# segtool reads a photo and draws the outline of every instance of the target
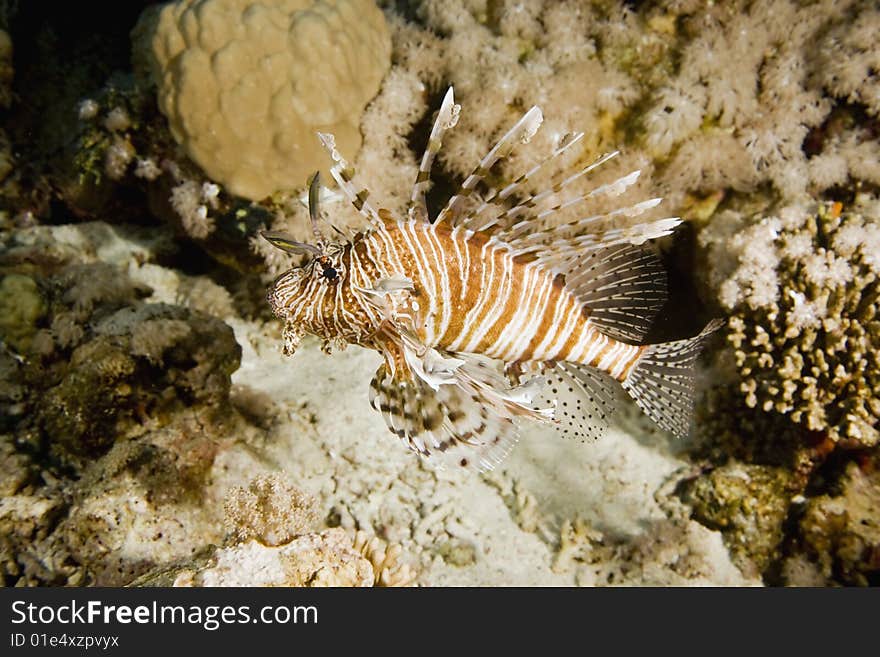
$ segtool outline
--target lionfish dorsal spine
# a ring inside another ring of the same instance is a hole
[[[366,187],[357,187],[356,182],[356,170],[343,157],[336,148],[335,138],[332,134],[318,132],[318,137],[334,163],[330,170],[331,175],[343,193],[359,213],[368,220],[374,228],[381,227],[384,223],[378,212],[369,202],[370,192]]]
[[[428,142],[422,157],[418,173],[411,192],[410,218],[425,221],[429,220],[425,193],[430,184],[431,169],[436,156],[442,148],[443,135],[457,124],[461,106],[455,104],[453,89],[450,85],[445,95],[431,131]]]
[[[452,196],[437,218],[437,222],[448,221],[455,224],[460,218],[460,210],[463,203],[475,190],[478,183],[485,179],[492,167],[500,160],[507,157],[518,144],[527,143],[540,127],[543,121],[543,115],[539,107],[533,105],[519,120],[492,148],[465,179],[456,194]]]

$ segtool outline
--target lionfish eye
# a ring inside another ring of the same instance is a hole
[[[329,281],[334,282],[338,277],[338,273],[336,269],[332,266],[328,266],[324,268],[323,267],[322,276]]]

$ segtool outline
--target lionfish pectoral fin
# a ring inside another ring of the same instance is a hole
[[[377,280],[373,285],[373,292],[380,294],[387,294],[400,291],[414,291],[414,284],[411,278],[401,275],[393,275],[388,277]]]
[[[662,428],[680,437],[685,437],[689,432],[694,400],[694,365],[707,339],[724,324],[723,320],[713,320],[697,335],[687,339],[651,345],[647,347],[622,383],[623,387],[643,411]]]
[[[410,369],[416,377],[435,391],[444,385],[456,383],[456,371],[465,361],[443,355],[435,349],[431,348],[405,346],[403,350],[404,358]],[[409,331],[402,331],[401,336],[405,344],[415,342],[415,338]]]
[[[554,417],[556,429],[563,437],[585,441],[598,439],[608,427],[608,419],[616,407],[618,384],[604,373],[591,367],[562,361],[546,373],[547,384],[539,400],[555,400],[556,405]]]
[[[443,353],[429,347],[421,354],[403,345],[394,357],[388,356],[371,383],[370,401],[373,407],[381,413],[387,425],[408,447],[430,462],[438,465],[486,471],[492,469],[504,459],[518,440],[516,417],[548,420],[553,408],[536,409],[532,406],[541,386],[533,381],[511,389],[502,374],[482,361],[468,355]]]
[[[499,415],[468,395],[457,385],[447,383],[434,388],[420,377],[398,371],[398,376],[392,376],[388,365],[382,364],[371,382],[370,399],[372,407],[380,412],[389,429],[401,439],[407,447],[431,463],[441,467],[448,466],[483,471],[493,469],[509,453],[518,438],[515,426],[511,418]]]
[[[358,292],[367,303],[380,313],[388,324],[397,328],[398,321],[394,312],[391,297],[397,294],[414,291],[414,285],[411,279],[401,276],[394,276],[377,281],[370,287],[352,286],[354,290]]]

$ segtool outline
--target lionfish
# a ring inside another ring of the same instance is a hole
[[[342,192],[371,226],[345,239],[329,240],[319,230],[320,179],[316,173],[309,187],[309,211],[316,243],[302,243],[275,232],[262,233],[274,246],[309,259],[278,277],[267,296],[275,314],[285,321],[285,353],[292,354],[304,333],[324,338],[325,350],[350,343],[377,350],[385,357],[370,384],[370,403],[407,447],[433,462],[485,471],[497,465],[515,445],[520,418],[553,423],[564,436],[583,439],[599,437],[615,404],[616,389],[621,386],[657,425],[678,435],[687,434],[693,395],[692,366],[715,322],[691,339],[648,345],[640,344],[666,296],[665,273],[656,255],[644,246],[646,241],[670,234],[681,219],[667,218],[625,228],[597,229],[600,220],[621,216],[634,217],[659,204],[659,198],[543,230],[542,219],[585,199],[619,195],[636,181],[639,171],[547,208],[558,193],[618,153],[612,153],[556,181],[550,189],[529,195],[524,186],[540,169],[576,144],[584,133],[565,134],[551,154],[515,180],[475,195],[495,164],[533,136],[544,120],[540,108],[532,106],[484,157],[432,221],[425,201],[432,163],[441,148],[444,134],[457,123],[460,109],[449,88],[435,120],[413,189],[406,219],[371,205],[368,190],[356,185],[354,169],[336,149],[332,134],[317,134],[333,161],[331,174]]]

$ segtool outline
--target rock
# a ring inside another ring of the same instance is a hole
[[[353,548],[351,540],[344,530],[337,528],[322,532],[302,535],[281,546],[267,546],[253,540],[227,547],[213,549],[192,562],[141,578],[134,584],[149,586],[310,586],[372,586],[374,577],[372,564]]]

